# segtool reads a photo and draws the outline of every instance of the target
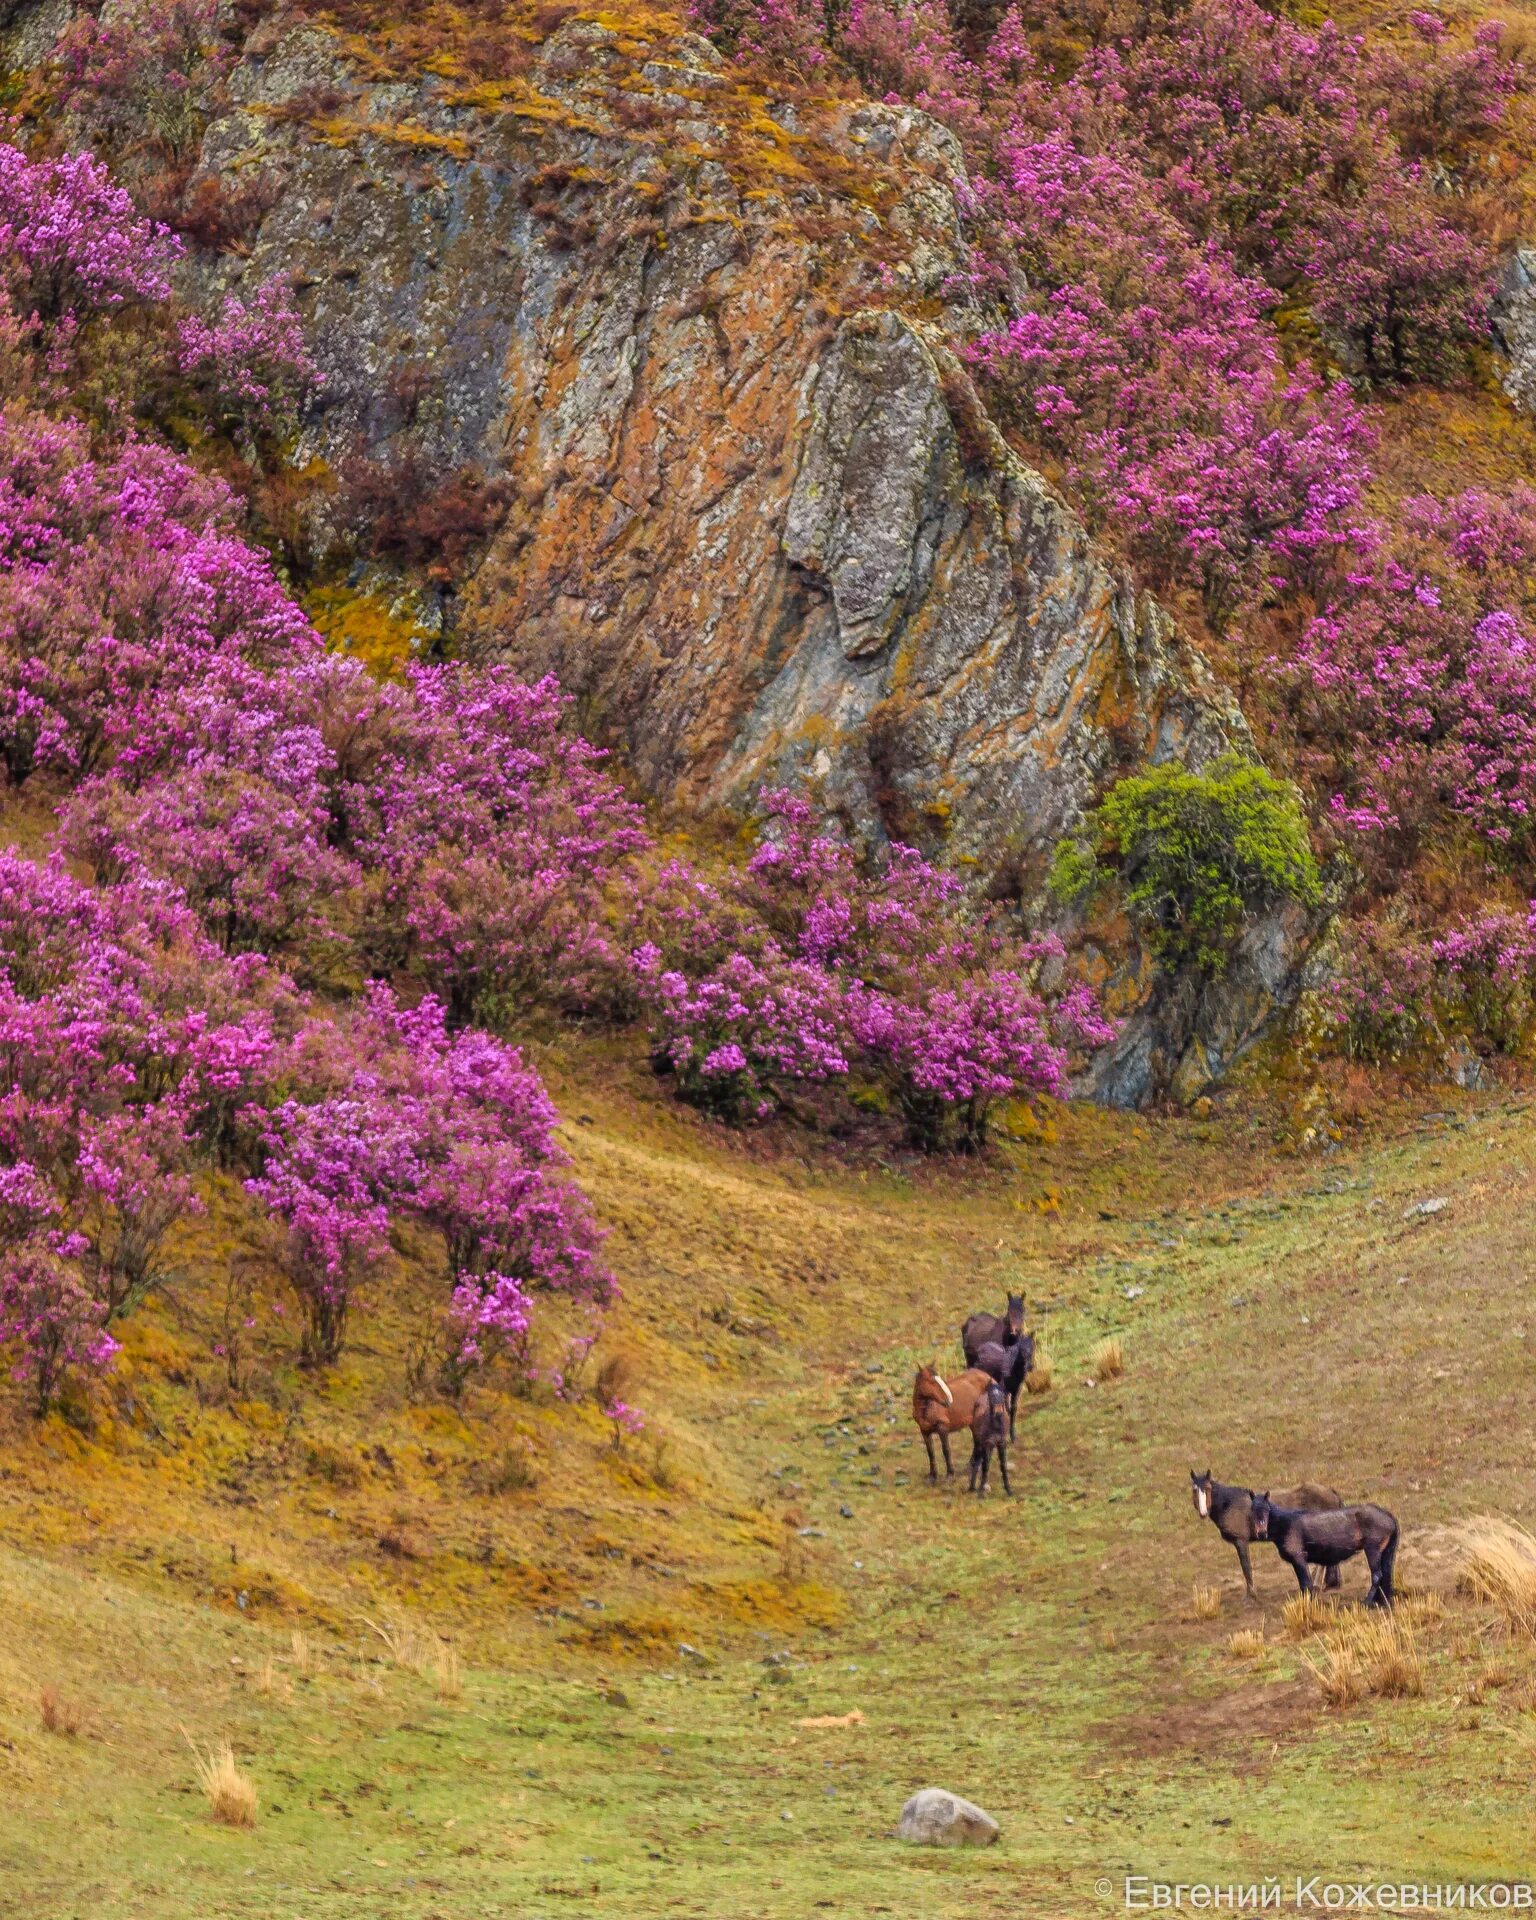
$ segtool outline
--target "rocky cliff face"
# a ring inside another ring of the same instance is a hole
[[[764,782],[809,775],[853,835],[942,845],[988,885],[1030,893],[1052,845],[1115,771],[1171,756],[1199,765],[1245,735],[1242,718],[1162,609],[1098,551],[1049,485],[1005,444],[945,341],[945,304],[964,295],[966,184],[957,142],[921,113],[836,101],[813,110],[763,97],[668,17],[637,10],[620,25],[571,19],[536,49],[519,77],[490,87],[382,72],[365,48],[281,16],[255,32],[201,149],[200,173],[260,212],[241,251],[192,268],[218,287],[249,290],[279,272],[293,275],[327,385],[295,455],[317,544],[343,543],[350,472],[383,472],[396,515],[464,520],[468,560],[438,578],[435,614],[462,649],[561,677],[590,732],[614,744],[644,790],[686,814],[744,802]],[[1200,1040],[1201,1008],[1158,1014],[1134,966],[1105,971],[1141,1024],[1099,1078],[1103,1097],[1137,1101],[1167,1085],[1224,1065],[1287,989],[1296,945],[1280,937],[1255,992]],[[388,574],[355,565],[348,591],[391,591]],[[38,10],[23,7],[12,34],[38,33]]]

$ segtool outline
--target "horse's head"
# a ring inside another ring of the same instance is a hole
[[[953,1394],[934,1363],[918,1367],[914,1383],[915,1397],[949,1405],[953,1405]]]
[[[1210,1517],[1212,1509],[1212,1500],[1214,1483],[1212,1473],[1208,1470],[1202,1474],[1191,1469],[1192,1494],[1196,1512],[1202,1517]]]
[[[1009,1344],[1017,1340],[1023,1332],[1025,1317],[1025,1303],[1023,1295],[1009,1293],[1005,1317],[1007,1326]]]
[[[1269,1528],[1273,1509],[1267,1489],[1264,1493],[1254,1495],[1251,1506],[1251,1520],[1254,1540],[1263,1540],[1269,1538]]]

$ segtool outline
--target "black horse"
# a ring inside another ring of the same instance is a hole
[[[1025,1318],[1024,1296],[1009,1293],[1004,1314],[975,1313],[968,1317],[961,1329],[961,1339],[967,1367],[977,1366],[977,1355],[984,1344],[991,1342],[1006,1346],[1016,1342],[1023,1335]]]
[[[1033,1333],[1023,1333],[1009,1345],[988,1340],[978,1348],[973,1365],[987,1373],[1005,1389],[1009,1416],[1009,1440],[1016,1440],[1016,1420],[1018,1401],[1028,1375],[1034,1364],[1035,1340]]]
[[[1237,1552],[1249,1599],[1257,1601],[1247,1545],[1258,1537],[1254,1530],[1251,1510],[1256,1496],[1248,1489],[1216,1482],[1209,1470],[1202,1474],[1191,1469],[1192,1494],[1196,1512],[1212,1521]],[[1339,1495],[1333,1490],[1307,1482],[1281,1495],[1284,1506],[1302,1510],[1338,1510],[1343,1506]],[[1328,1565],[1324,1585],[1337,1589],[1341,1579],[1336,1565]]]
[[[1372,1576],[1366,1606],[1392,1606],[1395,1557],[1399,1539],[1399,1525],[1394,1515],[1373,1503],[1317,1513],[1273,1504],[1267,1492],[1253,1499],[1251,1512],[1255,1539],[1269,1539],[1296,1574],[1302,1594],[1312,1591],[1308,1561],[1334,1569],[1360,1551],[1365,1553]]]
[[[1006,1390],[998,1381],[992,1381],[974,1403],[971,1420],[973,1449],[970,1465],[969,1489],[984,1495],[988,1492],[988,1474],[991,1457],[995,1453],[1000,1467],[1005,1496],[1011,1496],[1006,1450],[1009,1434]]]

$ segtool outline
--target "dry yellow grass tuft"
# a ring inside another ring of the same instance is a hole
[[[1517,1522],[1495,1515],[1481,1515],[1450,1529],[1458,1566],[1458,1585],[1464,1590],[1497,1608],[1513,1631],[1536,1639],[1536,1536]]]
[[[1325,1701],[1331,1706],[1342,1707],[1358,1701],[1366,1690],[1358,1656],[1351,1645],[1326,1641],[1321,1650],[1321,1659],[1316,1661],[1305,1655],[1303,1657],[1316,1678]]]
[[[435,1636],[406,1621],[396,1620],[375,1621],[365,1615],[359,1617],[384,1647],[391,1663],[396,1669],[422,1675],[434,1663],[438,1645]]]
[[[1043,1394],[1052,1388],[1054,1377],[1054,1359],[1043,1334],[1037,1334],[1033,1364],[1025,1380],[1026,1392],[1036,1395]]]
[[[294,1629],[291,1634],[290,1645],[291,1657],[294,1670],[300,1677],[309,1677],[314,1669],[314,1650],[305,1633],[299,1629]]]
[[[435,1661],[436,1692],[439,1699],[450,1701],[461,1699],[463,1690],[460,1661],[457,1649],[447,1643],[439,1643]]]
[[[1123,1346],[1119,1336],[1110,1336],[1101,1341],[1094,1350],[1093,1363],[1095,1378],[1101,1382],[1107,1382],[1121,1377],[1125,1369]]]
[[[1339,1615],[1337,1610],[1315,1593],[1298,1593],[1282,1605],[1282,1618],[1287,1631],[1300,1639],[1326,1630],[1337,1622]]]
[[[1192,1608],[1194,1618],[1198,1620],[1212,1619],[1218,1616],[1221,1610],[1221,1594],[1219,1588],[1196,1581],[1192,1588]]]
[[[1260,1627],[1238,1629],[1229,1636],[1226,1644],[1228,1652],[1235,1657],[1251,1659],[1262,1657],[1267,1650],[1264,1628]]]
[[[1386,1610],[1351,1610],[1340,1613],[1322,1641],[1322,1663],[1307,1660],[1330,1704],[1345,1705],[1367,1693],[1386,1698],[1420,1697],[1424,1690],[1424,1670],[1413,1627],[1406,1618]]]
[[[39,1717],[44,1730],[51,1734],[72,1738],[79,1734],[82,1722],[80,1709],[51,1686],[41,1688],[39,1699]]]
[[[205,1796],[214,1819],[225,1825],[244,1828],[255,1825],[258,1802],[256,1790],[249,1778],[240,1771],[230,1741],[224,1740],[204,1751],[199,1749],[183,1729],[183,1737],[193,1755],[198,1784]]]

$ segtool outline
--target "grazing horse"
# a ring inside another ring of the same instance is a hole
[[[1011,1497],[1006,1451],[1009,1435],[1008,1396],[1006,1388],[996,1380],[989,1380],[986,1390],[975,1400],[971,1417],[973,1448],[969,1474],[969,1489],[984,1495],[988,1492],[988,1474],[991,1457],[995,1453],[1000,1467],[1005,1496]]]
[[[1361,1551],[1365,1553],[1372,1576],[1365,1605],[1390,1607],[1393,1602],[1393,1572],[1399,1537],[1399,1523],[1389,1511],[1370,1503],[1323,1512],[1294,1509],[1275,1504],[1267,1492],[1253,1498],[1252,1515],[1255,1539],[1269,1539],[1296,1574],[1301,1593],[1313,1591],[1307,1562],[1335,1568]]]
[[[1033,1333],[1025,1333],[1007,1346],[993,1341],[983,1343],[976,1353],[973,1364],[1003,1385],[1007,1395],[1009,1419],[1009,1440],[1016,1440],[1016,1416],[1019,1397],[1034,1363],[1035,1339]]]
[[[1212,1521],[1237,1552],[1249,1600],[1256,1600],[1248,1548],[1249,1543],[1259,1537],[1253,1529],[1252,1508],[1255,1496],[1251,1490],[1216,1482],[1208,1469],[1203,1475],[1191,1470],[1192,1494],[1196,1512]],[[1343,1504],[1334,1490],[1307,1482],[1280,1495],[1282,1505],[1299,1510],[1339,1510]],[[1341,1579],[1336,1565],[1328,1565],[1324,1585],[1337,1589]]]
[[[969,1429],[975,1404],[993,1383],[990,1376],[978,1370],[969,1370],[949,1384],[932,1365],[919,1367],[915,1375],[912,1406],[913,1417],[923,1437],[928,1457],[931,1481],[938,1480],[933,1444],[935,1435],[941,1440],[948,1478],[954,1474],[949,1444],[949,1434]]]

